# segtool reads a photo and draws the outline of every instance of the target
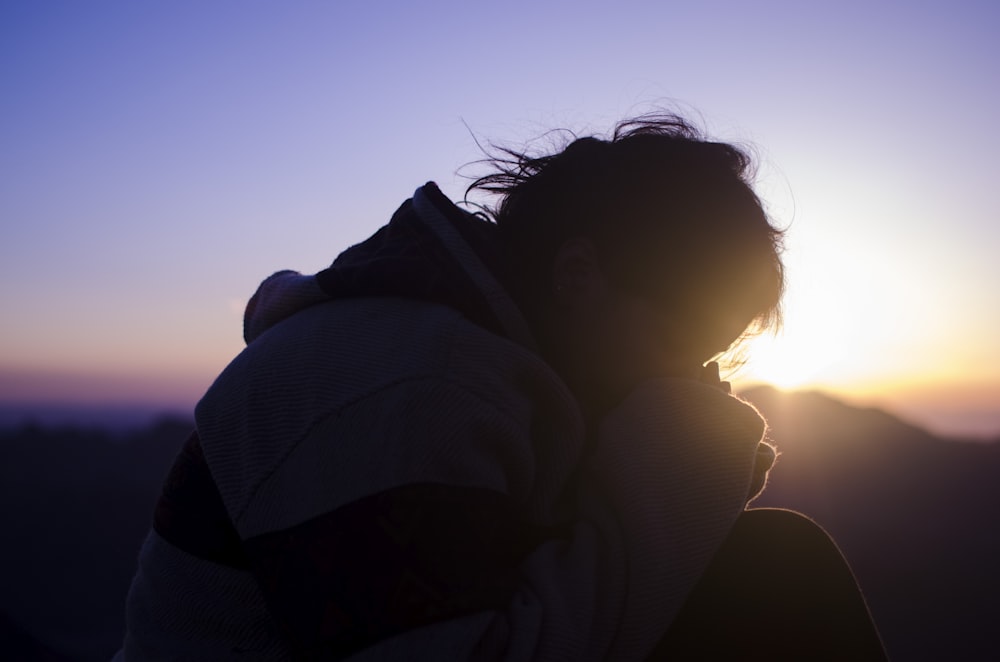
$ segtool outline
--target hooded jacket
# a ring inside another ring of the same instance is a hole
[[[641,660],[654,648],[746,503],[764,422],[751,406],[710,386],[684,380],[658,379],[642,385],[589,432],[572,393],[538,353],[528,325],[510,295],[510,276],[493,250],[495,226],[455,207],[432,183],[420,188],[373,237],[341,254],[330,268],[310,277],[284,270],[264,281],[248,305],[244,329],[247,347],[220,375],[196,407],[196,428],[168,476],[127,602],[127,634],[118,659],[276,660],[285,659],[418,660]]]

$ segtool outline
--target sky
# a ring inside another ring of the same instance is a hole
[[[1000,434],[1000,259],[1000,220],[995,204],[1000,146],[1000,6],[993,2],[644,2],[274,2],[252,1],[35,2],[14,0],[0,7],[0,403],[142,403],[187,410],[241,347],[241,310],[261,279],[281,268],[313,273],[386,222],[394,209],[422,183],[434,179],[452,199],[461,198],[480,141],[522,146],[554,127],[601,135],[621,118],[664,107],[685,113],[715,138],[751,145],[760,160],[757,188],[776,222],[787,228],[788,286],[784,331],[749,345],[749,361],[733,378],[738,387],[765,380],[783,388],[819,388],[852,402],[882,406],[934,431],[963,437]]]

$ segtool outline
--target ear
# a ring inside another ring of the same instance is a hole
[[[553,262],[551,287],[557,306],[574,308],[593,304],[605,297],[609,289],[609,285],[604,273],[599,264],[595,249],[590,239],[578,237],[566,241],[557,251]]]

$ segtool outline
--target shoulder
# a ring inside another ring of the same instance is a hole
[[[308,307],[265,332],[236,357],[213,384],[200,406],[226,399],[263,399],[282,393],[294,393],[301,405],[319,406],[319,401],[308,403],[300,399],[304,392],[322,393],[326,408],[335,408],[404,381],[442,379],[495,400],[498,391],[506,391],[535,382],[547,382],[555,390],[565,389],[558,377],[537,354],[473,323],[453,308],[431,302],[387,297],[336,300]]]
[[[388,298],[358,298],[318,304],[292,316],[261,335],[224,370],[197,407],[196,420],[207,460],[229,506],[239,511],[260,483],[296,457],[314,457],[308,449],[357,457],[380,457],[405,456],[418,446],[424,449],[412,462],[445,466],[438,456],[465,457],[451,452],[462,447],[500,459],[520,445],[523,453],[540,420],[551,422],[565,440],[580,438],[582,427],[575,401],[557,376],[535,353],[479,327],[449,307],[426,302]],[[431,442],[440,447],[442,453],[431,452]],[[474,446],[461,440],[479,440]]]

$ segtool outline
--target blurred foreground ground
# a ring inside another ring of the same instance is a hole
[[[1000,443],[974,444],[939,439],[877,410],[850,407],[817,393],[783,394],[764,387],[744,393],[768,417],[780,455],[766,492],[753,505],[794,508],[814,518],[835,536],[861,582],[892,660],[967,660],[1000,659],[1000,646],[995,637],[1000,579]],[[162,478],[191,427],[187,421],[168,418],[142,430],[130,432],[23,426],[0,433],[5,460],[0,467],[0,529],[5,535],[0,550],[0,648],[6,661],[108,660],[122,637],[124,599]]]

